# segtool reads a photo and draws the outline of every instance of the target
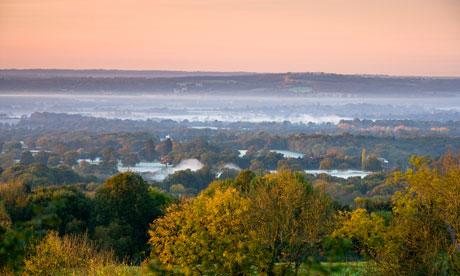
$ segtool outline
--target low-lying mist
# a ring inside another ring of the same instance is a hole
[[[29,115],[34,112],[45,112],[79,114],[97,117],[142,120],[163,120],[207,122],[221,121],[226,122],[279,122],[288,121],[292,123],[337,123],[343,119],[347,120],[355,118],[364,119],[400,119],[425,120],[433,114],[441,114],[444,120],[460,120],[460,97],[362,97],[350,94],[344,94],[330,95],[326,97],[312,96],[285,97],[279,96],[257,96],[181,95],[125,95],[108,95],[104,93],[96,93],[89,95],[80,95],[62,93],[45,95],[33,94],[0,94],[0,108],[6,116],[19,118],[24,115]]]

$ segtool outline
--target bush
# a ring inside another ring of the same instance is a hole
[[[89,242],[87,235],[75,235],[59,237],[58,233],[53,231],[48,233],[42,240],[31,248],[28,255],[25,260],[25,266],[22,275],[115,275],[130,275],[123,272],[123,266],[116,262],[112,252],[102,251],[98,251],[93,243]]]

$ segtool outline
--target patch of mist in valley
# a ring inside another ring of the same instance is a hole
[[[239,171],[241,171],[241,168],[237,165],[233,163],[227,163],[223,165],[222,168],[227,169],[231,169]]]
[[[142,162],[133,167],[124,167],[119,164],[118,170],[121,172],[128,171],[128,170],[136,172],[141,173],[144,178],[148,180],[162,181],[169,175],[173,174],[178,171],[190,169],[191,171],[195,171],[199,170],[205,166],[197,159],[184,159],[178,164],[174,166],[166,166],[158,162]],[[231,163],[226,163],[221,166],[217,171],[217,175],[221,174],[223,169],[231,169],[239,171],[242,169],[235,164]]]
[[[150,180],[161,181],[162,181],[169,175],[174,173],[178,171],[190,169],[192,171],[196,171],[202,168],[204,166],[203,165],[199,160],[195,159],[186,159],[181,161],[178,165],[174,166],[164,166],[158,169],[155,168],[154,170],[143,172],[143,177]]]

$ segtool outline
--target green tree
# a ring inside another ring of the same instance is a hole
[[[187,195],[187,189],[181,184],[174,184],[170,186],[169,190],[172,195],[182,197]]]
[[[97,168],[98,166],[98,171],[100,171],[102,175],[110,176],[118,172],[118,165],[117,161],[113,160],[114,161],[103,161],[98,163]]]
[[[239,190],[246,192],[249,190],[250,186],[251,183],[256,176],[255,173],[250,170],[242,170],[235,179],[235,182]]]
[[[107,162],[116,161],[119,159],[119,155],[117,151],[112,147],[106,147],[101,151],[102,161]]]
[[[215,180],[216,175],[214,171],[208,166],[204,166],[204,167],[196,171],[195,172],[189,169],[177,171],[173,174],[167,176],[163,182],[168,190],[171,185],[178,184],[182,184],[185,188],[190,189],[190,188],[195,190],[195,194],[200,191],[205,189],[211,182]]]
[[[123,165],[123,166],[128,167],[134,167],[138,162],[139,164],[140,160],[137,154],[133,153],[129,153],[122,155],[121,161]]]
[[[22,144],[18,141],[14,141],[14,140],[12,141],[8,141],[3,144],[2,151],[6,153],[10,152],[14,152],[18,150],[21,150],[22,146]]]
[[[121,258],[126,257],[136,260],[141,252],[146,249],[147,235],[147,229],[152,221],[162,214],[162,210],[168,201],[166,196],[161,193],[151,191],[147,183],[143,180],[141,176],[132,172],[125,172],[106,179],[103,185],[97,189],[94,200],[94,211],[95,221],[98,226],[96,230],[98,240],[104,242],[104,237],[110,237],[111,243],[102,243],[108,249],[115,249],[117,256]]]
[[[40,151],[36,153],[34,157],[35,157],[36,162],[43,163],[41,164],[46,165],[48,164],[48,160],[51,155],[49,152],[41,151]]]
[[[15,159],[14,161],[15,153],[13,152],[9,152],[11,153],[5,153],[0,155],[0,166],[5,169],[14,165],[15,163]]]
[[[48,158],[48,162],[47,165],[50,166],[56,166],[60,165],[61,161],[59,157],[55,155],[53,155]]]
[[[289,159],[285,159],[278,161],[277,170],[286,170],[297,171],[301,171],[303,170],[301,166],[300,160],[295,158],[287,158]]]
[[[383,166],[383,164],[373,153],[372,155],[368,156],[366,160],[364,161],[363,166],[363,170],[366,171],[378,171],[382,170]]]
[[[88,153],[88,158],[92,161],[96,160],[96,159],[99,155],[99,150],[96,148],[91,148]]]
[[[142,158],[149,162],[154,161],[157,157],[157,152],[155,151],[155,147],[154,143],[152,139],[148,139],[145,144],[145,146],[141,153]]]
[[[20,160],[19,162],[26,165],[32,164],[36,161],[35,160],[31,152],[29,151],[23,151],[21,155]]]
[[[55,214],[59,221],[51,227],[58,231],[61,235],[73,233],[84,233],[89,227],[90,216],[92,208],[92,201],[78,189],[75,187],[65,186],[63,187],[40,188],[34,191],[28,196],[25,208],[31,210],[41,205],[41,208],[45,208],[51,204],[55,204],[56,208]]]
[[[162,141],[158,144],[156,148],[158,152],[159,152],[162,157],[166,155],[171,152],[173,147],[172,144],[172,140],[168,137],[163,141]]]

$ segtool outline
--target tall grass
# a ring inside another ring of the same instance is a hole
[[[97,250],[96,245],[88,239],[87,235],[73,235],[60,237],[57,232],[50,232],[40,241],[31,247],[25,259],[25,265],[23,270],[19,275],[30,276],[48,276],[52,275],[75,276],[106,276],[125,276],[138,274],[133,269],[123,263],[117,262],[113,252],[101,251]],[[13,275],[13,272],[1,272],[6,275]]]

